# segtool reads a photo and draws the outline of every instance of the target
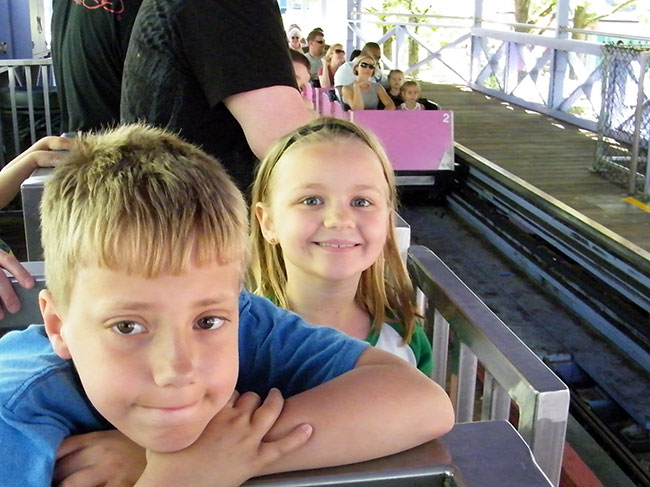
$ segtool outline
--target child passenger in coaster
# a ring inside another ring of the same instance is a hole
[[[336,118],[320,118],[298,129],[279,140],[260,164],[253,187],[251,225],[253,255],[248,287],[257,294],[268,297],[278,305],[296,312],[308,322],[331,327],[399,356],[428,375],[433,371],[431,345],[417,321],[413,287],[397,247],[394,227],[396,192],[393,171],[385,152],[375,137],[354,124]]]
[[[39,296],[44,323],[0,338],[0,442],[3,451],[0,466],[2,485],[21,487],[121,485],[152,486],[235,486],[258,474],[354,462],[410,448],[447,432],[454,422],[450,402],[442,389],[400,360],[329,328],[309,326],[299,317],[241,289],[248,258],[247,208],[242,196],[219,163],[195,147],[161,130],[133,124],[102,135],[85,135],[75,141],[69,157],[58,166],[45,188],[42,200],[42,230],[47,288]]]
[[[400,89],[401,96],[404,101],[398,108],[401,110],[414,111],[425,110],[424,105],[418,102],[421,94],[420,86],[418,82],[413,80],[408,80],[403,83]]]

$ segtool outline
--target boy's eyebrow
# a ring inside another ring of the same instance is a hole
[[[157,304],[140,301],[126,301],[115,300],[105,302],[112,307],[118,306],[123,309],[133,310],[134,311],[145,310],[157,307]],[[219,305],[231,299],[235,299],[235,296],[231,295],[228,293],[224,293],[211,297],[198,300],[192,303],[191,306],[198,308]]]

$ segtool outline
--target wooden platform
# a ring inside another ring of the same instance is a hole
[[[549,117],[470,90],[465,86],[445,85],[435,85],[422,83],[423,96],[440,104],[443,109],[454,110],[454,135],[456,141],[557,199],[643,249],[650,252],[650,212],[623,200],[628,197],[624,187],[612,183],[590,170],[593,162],[596,148],[595,134]]]

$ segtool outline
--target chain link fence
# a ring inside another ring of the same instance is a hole
[[[650,184],[648,143],[650,135],[650,49],[617,45],[608,45],[603,47],[602,81],[602,103],[598,126],[598,139],[593,169],[612,181],[625,185],[630,194],[641,192],[650,197]]]

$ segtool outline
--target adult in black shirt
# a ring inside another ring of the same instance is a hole
[[[76,131],[96,129],[113,125],[120,121],[120,90],[124,61],[133,24],[142,0],[115,0],[99,2],[81,2],[73,0],[54,0],[52,20],[52,58],[60,104],[63,114],[63,131]]]
[[[221,161],[243,191],[251,185],[256,157],[262,157],[275,139],[314,117],[305,107],[297,88],[277,1],[267,0],[234,2],[227,0],[144,0],[135,23],[125,63],[121,105],[122,122],[141,120],[179,132],[185,139],[198,145]]]

